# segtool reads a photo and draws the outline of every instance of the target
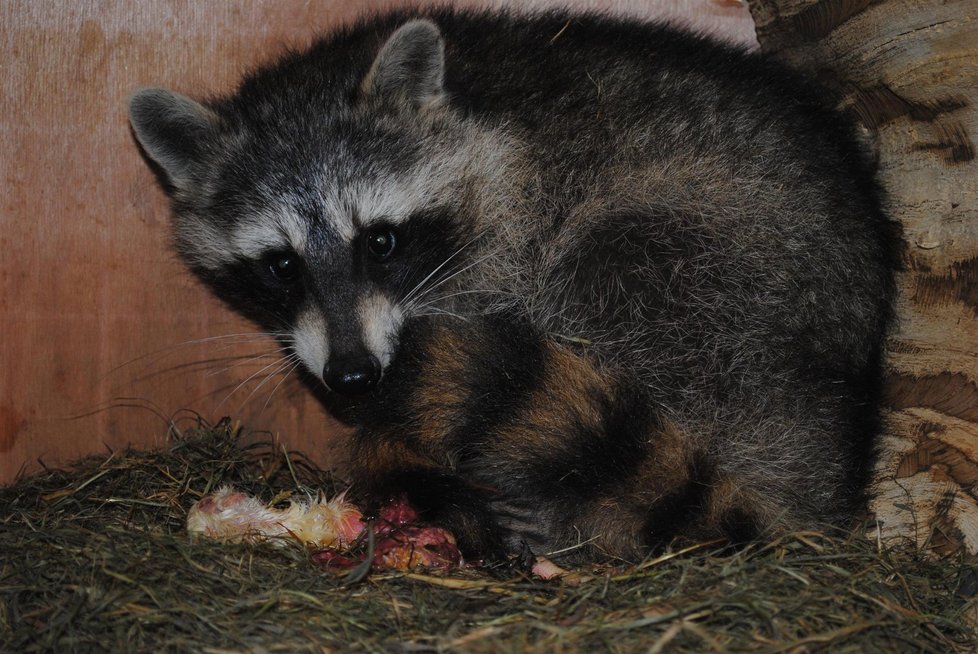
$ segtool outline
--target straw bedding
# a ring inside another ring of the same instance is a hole
[[[322,571],[303,546],[235,545],[190,540],[183,529],[188,508],[199,498],[226,483],[275,503],[312,490],[337,493],[343,486],[303,456],[285,452],[266,440],[245,437],[227,421],[171,434],[167,449],[155,452],[128,451],[87,458],[63,471],[47,471],[0,489],[0,652],[74,651],[325,652],[335,651],[620,652],[748,651],[753,652],[974,652],[977,642],[970,626],[978,587],[978,565],[964,558],[935,560],[905,546],[880,547],[857,531],[850,535],[798,534],[731,553],[709,544],[671,550],[637,564],[600,566],[577,571],[573,578],[547,582],[506,570],[467,569],[445,576],[429,573],[373,573],[359,580]]]

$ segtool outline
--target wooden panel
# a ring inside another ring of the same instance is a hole
[[[253,428],[272,430],[290,444],[335,461],[339,430],[292,377],[280,385],[276,358],[246,358],[276,349],[267,339],[217,338],[229,334],[251,334],[255,329],[220,306],[185,272],[168,247],[167,205],[132,141],[126,117],[126,98],[141,85],[165,86],[190,94],[228,91],[245,68],[280,53],[287,45],[303,45],[318,31],[383,3],[250,0],[39,2],[31,0],[4,0],[0,5],[0,310],[3,321],[0,345],[0,483],[11,480],[21,467],[34,468],[38,457],[50,465],[107,447],[160,445],[171,418],[179,427],[191,423],[195,411],[212,420],[231,414]],[[581,6],[626,13],[681,18],[736,41],[753,42],[753,23],[741,3],[709,0],[606,1],[578,2]],[[541,1],[520,6],[559,6],[563,2]]]

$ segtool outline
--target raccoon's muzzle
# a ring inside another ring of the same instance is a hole
[[[376,386],[381,376],[381,364],[375,356],[366,352],[356,354],[342,355],[331,357],[323,372],[323,380],[332,391],[346,396],[363,394],[368,392]]]

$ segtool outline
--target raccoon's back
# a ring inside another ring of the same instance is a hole
[[[269,113],[278,110],[294,115],[344,106],[355,96],[381,44],[395,29],[414,17],[425,17],[437,24],[445,43],[445,86],[452,108],[473,118],[510,127],[541,146],[534,154],[549,156],[561,150],[578,154],[561,162],[564,169],[593,164],[602,152],[609,157],[625,143],[640,149],[643,159],[669,153],[679,146],[690,152],[718,154],[718,147],[728,147],[742,155],[773,145],[810,158],[827,145],[829,150],[847,146],[849,127],[826,112],[822,93],[793,72],[760,54],[661,24],[596,15],[555,12],[521,15],[504,12],[441,9],[396,11],[361,20],[324,37],[307,51],[293,53],[247,77],[234,101],[239,111]],[[784,129],[806,128],[789,139],[780,138]]]

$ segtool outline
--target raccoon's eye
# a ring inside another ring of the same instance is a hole
[[[386,260],[394,252],[396,244],[396,236],[392,228],[386,226],[379,227],[367,233],[366,238],[366,246],[368,251],[373,258],[378,261]]]
[[[301,268],[301,262],[296,254],[288,252],[280,252],[267,255],[265,258],[269,271],[274,278],[282,282],[289,283],[293,282],[298,278]]]

